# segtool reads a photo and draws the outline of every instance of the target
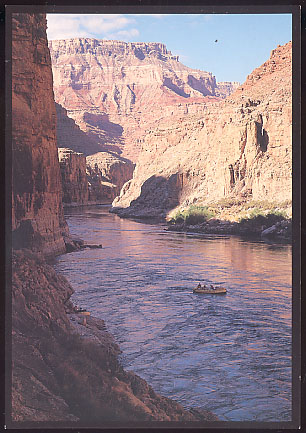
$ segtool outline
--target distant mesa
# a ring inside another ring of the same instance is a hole
[[[136,162],[139,154],[144,133],[160,119],[167,117],[171,124],[177,116],[187,113],[202,113],[205,106],[226,97],[234,91],[239,83],[217,83],[212,73],[193,69],[182,64],[177,56],[173,55],[164,44],[152,42],[148,43],[141,42],[133,43],[111,40],[100,40],[89,38],[74,38],[63,40],[55,40],[49,41],[52,64],[55,100],[66,109],[69,117],[73,118],[82,131],[87,132],[103,151],[107,148]]]

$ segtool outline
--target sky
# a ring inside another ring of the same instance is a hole
[[[243,83],[249,73],[266,61],[269,57],[271,50],[292,40],[292,14],[126,14],[47,14],[48,26],[47,34],[49,40],[82,37],[101,39],[113,39],[128,42],[162,42],[173,55],[179,55],[179,60],[184,64],[189,67],[210,72],[216,77],[217,81],[236,81]]]

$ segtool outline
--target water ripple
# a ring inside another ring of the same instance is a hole
[[[164,232],[163,227],[120,219],[102,207],[81,210],[73,209],[67,217],[71,232],[89,242],[103,244],[103,250],[84,250],[58,257],[57,269],[68,277],[75,290],[74,301],[89,310],[95,315],[104,319],[109,329],[115,336],[123,351],[121,361],[126,369],[133,370],[149,382],[157,392],[179,401],[186,407],[205,407],[213,411],[223,420],[242,421],[289,421],[291,417],[291,246],[273,246],[260,242],[249,242],[226,236],[205,236]],[[201,296],[192,293],[192,287],[200,281],[225,284],[229,293],[219,296]]]

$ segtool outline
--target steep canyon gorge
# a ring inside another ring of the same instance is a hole
[[[46,17],[42,14],[14,13],[12,21],[12,119],[12,154],[13,158],[12,205],[13,248],[12,255],[12,383],[7,392],[11,397],[12,413],[7,415],[7,424],[20,426],[22,422],[50,421],[73,422],[82,422],[88,425],[117,421],[200,421],[215,420],[216,416],[206,411],[198,409],[187,411],[179,404],[159,395],[143,380],[132,372],[125,372],[118,361],[120,350],[106,329],[103,321],[90,317],[86,327],[78,323],[75,307],[70,300],[73,290],[66,279],[55,272],[51,264],[46,262],[44,256],[50,258],[65,252],[65,241],[70,235],[63,214],[62,197],[66,195],[62,191],[62,177],[65,181],[68,195],[86,201],[89,194],[85,180],[85,158],[70,149],[60,151],[65,178],[61,176],[61,168],[57,154],[56,125],[56,109],[53,96],[51,64],[46,35]],[[69,184],[69,172],[72,177],[79,176],[81,191],[76,191],[73,182]],[[80,132],[71,123],[76,135]],[[106,160],[111,167],[112,161]]]
[[[266,62],[250,74],[243,86],[236,82],[218,83],[212,73],[188,68],[161,43],[130,43],[82,38],[64,40],[49,41],[54,81],[55,99],[68,116],[58,115],[58,130],[62,131],[58,136],[62,147],[72,148],[87,155],[87,173],[90,190],[101,189],[98,193],[92,193],[92,201],[101,199],[104,195],[107,200],[113,200],[113,211],[121,216],[140,217],[165,217],[174,209],[184,209],[191,205],[204,206],[217,203],[225,199],[237,199],[244,202],[269,202],[281,207],[285,202],[290,216],[292,171],[291,142],[292,115],[291,80],[291,43],[276,48]],[[67,131],[67,124],[73,125],[84,137],[75,141]],[[123,158],[115,164],[121,174],[113,180],[114,172],[109,172],[109,160]],[[136,165],[134,172],[132,167],[133,161]],[[63,133],[69,138],[63,140]]]
[[[202,421],[217,421],[215,415],[200,408],[187,410],[177,403],[159,395],[140,377],[123,369],[118,360],[120,350],[101,320],[90,317],[86,328],[76,321],[75,307],[70,300],[73,290],[65,278],[57,273],[45,259],[66,252],[66,243],[73,242],[64,217],[63,205],[84,205],[92,203],[113,203],[113,211],[124,217],[166,217],[171,211],[194,205],[206,205],[233,198],[246,202],[253,200],[279,203],[292,201],[292,148],[291,43],[275,48],[266,62],[251,73],[243,85],[235,82],[217,83],[212,73],[187,68],[161,43],[130,43],[81,38],[47,41],[45,14],[13,14],[12,65],[12,156],[13,176],[12,187],[13,271],[12,294],[13,327],[12,332],[12,421],[55,421],[93,423],[120,421]]]

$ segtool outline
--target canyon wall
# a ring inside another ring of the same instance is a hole
[[[100,145],[102,150],[111,145],[116,152],[123,152],[123,156],[135,161],[140,148],[144,131],[162,117],[169,116],[171,122],[173,115],[203,110],[203,105],[225,97],[233,91],[238,83],[216,83],[216,79],[211,73],[192,69],[183,65],[162,43],[130,43],[82,38],[49,41],[54,80],[55,100],[67,109],[69,116]]]
[[[128,180],[132,178],[134,168],[134,164],[129,160],[122,157],[116,154],[108,152],[98,152],[98,153],[91,155],[86,158],[87,170],[87,178],[89,186],[89,200],[93,202],[100,202],[102,201],[110,203],[119,195],[122,187]]]
[[[72,118],[68,117],[67,112],[60,104],[55,103],[57,120],[56,124],[56,128],[57,138],[58,147],[63,148],[68,148],[78,153],[82,153],[86,156],[97,152],[101,150],[99,144],[91,137],[83,131],[77,126]]]
[[[8,404],[6,414],[6,425],[10,428],[28,428],[28,423],[38,429],[36,422],[46,422],[45,426],[50,426],[52,422],[73,422],[72,426],[105,426],[105,423],[152,421],[213,421],[217,418],[206,410],[186,410],[179,404],[159,395],[142,379],[133,373],[124,371],[118,360],[120,349],[106,329],[103,321],[89,316],[86,327],[81,322],[82,317],[70,300],[73,290],[65,278],[57,274],[41,253],[57,254],[65,250],[63,238],[68,232],[63,216],[61,197],[60,167],[57,156],[55,123],[56,119],[52,88],[52,75],[46,35],[46,18],[44,14],[13,14],[13,81],[13,147],[12,151],[13,167],[13,226],[15,248],[12,252],[12,346],[7,348],[12,353],[12,364],[11,389],[7,389],[7,395],[12,397],[12,405]],[[73,172],[75,155],[69,150],[67,155],[68,165]]]
[[[86,157],[82,153],[78,153],[66,148],[58,148],[58,154],[62,179],[63,195],[63,203],[69,203],[86,204],[88,201],[88,182],[86,172]]]
[[[63,188],[63,202],[66,204],[85,204],[88,202],[96,202],[111,203],[115,197],[119,195],[121,188],[132,176],[134,168],[134,164],[129,160],[120,156],[116,153],[108,151],[109,147],[105,145],[103,151],[97,151],[100,149],[93,137],[80,129],[73,119],[68,117],[67,112],[61,105],[56,104],[57,118],[57,139],[59,150],[59,155]]]
[[[53,96],[51,63],[49,51],[45,35],[46,21],[44,15],[14,14],[12,21],[12,172],[12,216],[13,244],[16,248],[25,247],[31,248],[46,254],[57,254],[65,251],[63,233],[67,235],[67,227],[64,219],[62,205],[60,172],[57,154],[56,135],[56,114]]]
[[[179,206],[185,207],[191,204],[205,204],[214,203],[226,197],[236,197],[247,200],[283,202],[292,198],[292,98],[291,43],[273,49],[270,59],[248,76],[246,82],[223,101],[206,106],[202,115],[186,115],[173,124],[161,120],[157,127],[149,130],[144,138],[141,151],[132,180],[125,184],[121,192],[121,196],[113,202],[114,211],[123,216],[165,216],[170,210]]]

